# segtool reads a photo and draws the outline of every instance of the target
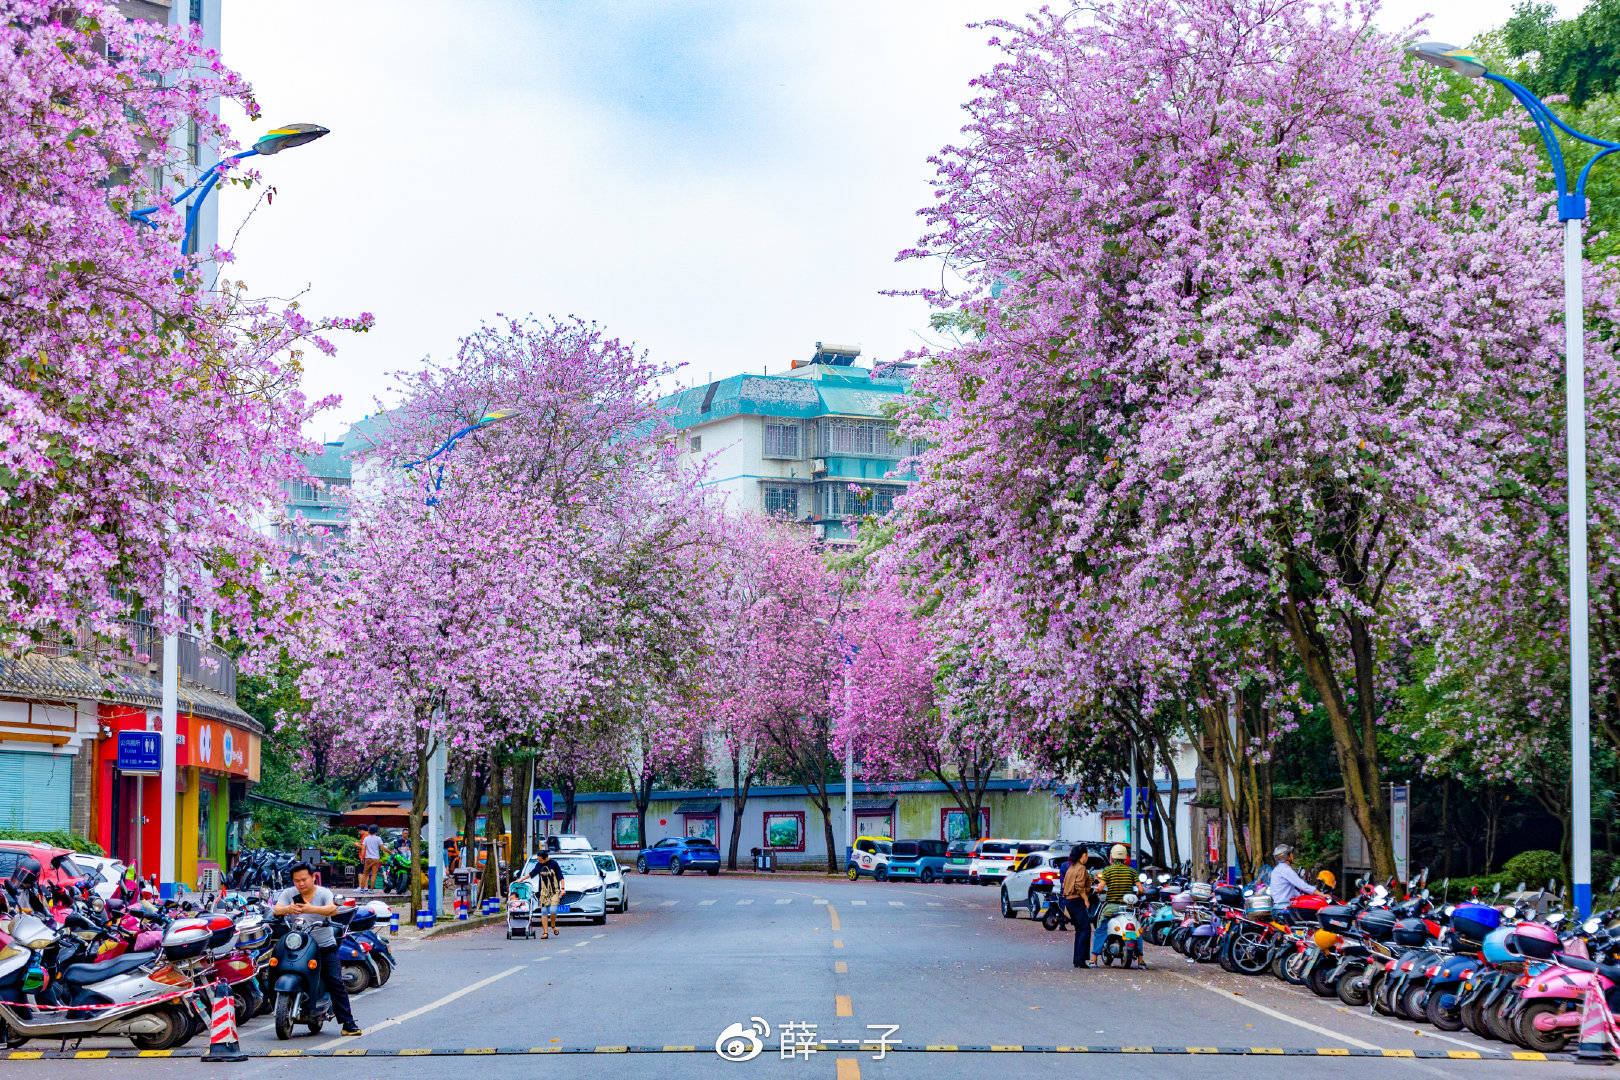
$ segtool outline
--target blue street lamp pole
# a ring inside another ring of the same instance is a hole
[[[448,808],[444,800],[445,777],[447,770],[447,748],[441,738],[429,756],[427,782],[428,796],[427,803],[426,839],[428,870],[428,891],[424,902],[428,911],[437,918],[444,874],[443,830],[448,821]],[[413,470],[445,455],[465,436],[513,415],[513,411],[493,411],[453,434],[431,453],[419,460],[402,464],[404,469]],[[433,492],[425,500],[428,507],[436,506],[445,466],[442,460],[434,473]]]
[[[1581,917],[1591,911],[1590,674],[1589,669],[1587,510],[1585,435],[1583,264],[1583,222],[1586,216],[1585,185],[1595,163],[1619,149],[1620,144],[1581,133],[1566,124],[1522,84],[1489,72],[1484,62],[1467,51],[1437,41],[1411,44],[1406,51],[1415,58],[1468,77],[1482,78],[1505,87],[1528,111],[1544,141],[1554,171],[1559,218],[1565,225],[1564,243],[1567,465],[1569,532],[1568,536],[1572,762],[1573,902]],[[1558,139],[1558,131],[1598,149],[1580,170],[1571,188]]]
[[[253,156],[269,156],[286,149],[311,142],[329,133],[329,129],[317,124],[297,123],[270,130],[250,148],[223,159],[202,172],[193,184],[164,205],[172,206],[196,196],[187,208],[182,246],[182,253],[191,254],[197,220],[202,207],[224,173],[227,166]],[[150,216],[160,208],[155,205],[130,212],[129,217],[140,224],[156,227]]]
[[[178,632],[164,634],[161,662],[160,718],[166,740],[160,769],[159,846],[158,882],[161,897],[172,898],[176,892],[178,843],[177,830],[178,813],[176,804],[178,728]],[[185,231],[182,241],[182,254],[190,254],[199,211],[218,181],[226,165],[250,156],[274,155],[284,149],[308,143],[328,133],[328,129],[316,124],[294,124],[270,130],[251,148],[220,161],[203,172],[191,186],[166,204],[171,206],[196,195],[187,210]],[[171,568],[165,577],[164,606],[168,620],[178,618],[178,580]],[[150,216],[160,207],[154,206],[133,211],[129,216],[135,223],[157,228]],[[177,280],[183,271],[176,270]]]

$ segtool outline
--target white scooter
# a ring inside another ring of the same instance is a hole
[[[1123,909],[1109,918],[1102,954],[1104,965],[1111,966],[1117,961],[1126,969],[1142,964],[1144,958],[1141,934],[1141,925],[1135,910],[1138,899],[1136,893],[1127,893],[1122,899]]]
[[[31,1038],[62,1038],[121,1035],[129,1037],[137,1048],[145,1050],[171,1049],[189,1040],[198,1023],[206,1030],[207,1018],[199,1013],[195,996],[149,1001],[192,986],[191,978],[156,952],[129,953],[104,962],[68,965],[61,973],[59,990],[42,1001],[43,980],[37,972],[43,951],[58,943],[58,931],[33,914],[21,914],[12,921],[9,932],[12,942],[0,950],[0,1024],[7,1046],[16,1047]],[[29,1008],[8,1004],[31,998],[44,1004],[50,998],[61,1004],[111,1005],[123,1007],[76,1010]]]

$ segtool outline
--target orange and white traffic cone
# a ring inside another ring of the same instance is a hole
[[[199,1060],[214,1062],[235,1062],[248,1060],[240,1048],[236,1026],[234,998],[227,983],[219,982],[210,987],[212,1002],[209,1052]]]
[[[1616,1059],[1616,1043],[1620,1038],[1615,1019],[1608,1007],[1599,976],[1594,972],[1588,983],[1582,1006],[1579,1040],[1576,1055],[1578,1061],[1594,1064],[1612,1064]]]

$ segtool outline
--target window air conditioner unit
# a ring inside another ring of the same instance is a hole
[[[816,458],[811,461],[812,472],[817,475],[821,475],[827,473],[827,466],[825,458]]]

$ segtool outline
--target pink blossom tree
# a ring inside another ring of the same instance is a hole
[[[938,156],[937,195],[918,254],[948,259],[967,285],[929,297],[978,329],[979,337],[937,355],[920,371],[903,430],[926,441],[897,556],[929,568],[942,598],[990,606],[1000,651],[1043,723],[1058,723],[1081,695],[1107,692],[1110,666],[1124,660],[1152,674],[1147,704],[1198,674],[1200,707],[1215,708],[1278,646],[1329,719],[1352,813],[1369,840],[1378,876],[1394,873],[1387,817],[1379,799],[1378,735],[1396,685],[1387,650],[1448,597],[1467,596],[1509,534],[1495,486],[1529,439],[1562,429],[1545,402],[1559,370],[1557,241],[1531,150],[1511,117],[1490,119],[1465,92],[1461,110],[1437,110],[1435,78],[1404,65],[1399,41],[1377,30],[1371,6],[1158,0],[1145,6],[1108,2],[1068,16],[1045,11],[1020,24],[990,23],[1006,59],[978,81],[965,142]],[[1592,269],[1587,292],[1601,312],[1613,312],[1613,278]]]

